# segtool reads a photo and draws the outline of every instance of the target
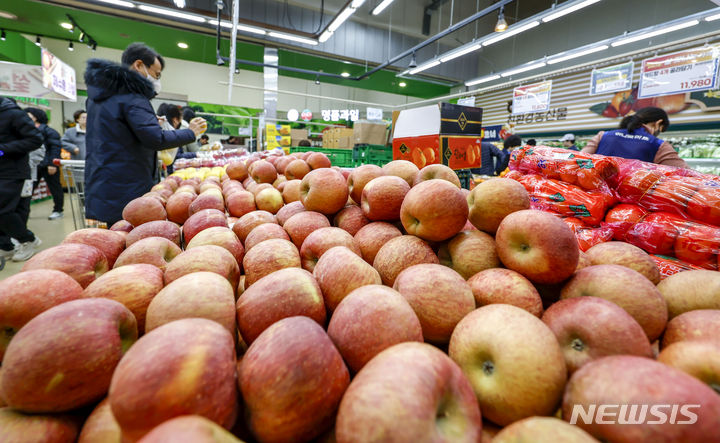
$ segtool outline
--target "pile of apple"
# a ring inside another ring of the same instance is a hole
[[[26,263],[22,272],[0,282],[0,442],[227,442],[240,441],[279,442],[594,442],[720,441],[720,272],[702,270],[682,272],[661,281],[656,263],[640,248],[621,242],[602,243],[580,253],[574,233],[559,217],[531,209],[527,190],[515,180],[499,178],[483,182],[471,191],[461,189],[457,175],[442,164],[419,169],[408,160],[362,166],[350,172],[334,168],[321,152],[251,158],[227,164],[223,177],[191,178],[169,177],[124,207],[123,219],[109,230],[84,229],[70,233],[61,245],[42,251]],[[644,406],[649,419],[625,421],[572,421],[574,409],[616,411],[621,406]],[[691,425],[679,423],[676,405],[692,405],[698,421]]]

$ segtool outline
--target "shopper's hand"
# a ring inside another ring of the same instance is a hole
[[[161,127],[164,126],[164,125],[167,120],[165,116],[158,116],[158,122]]]
[[[197,117],[192,119],[189,123],[189,129],[193,131],[196,137],[204,133],[207,129],[207,124],[206,120],[200,117]]]
[[[49,175],[54,175],[57,171],[57,167],[53,166],[48,166],[47,169]]]

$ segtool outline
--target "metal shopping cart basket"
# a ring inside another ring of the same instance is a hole
[[[75,231],[76,230],[88,227],[85,221],[85,189],[84,185],[85,171],[85,160],[59,160],[59,162],[68,191],[70,199],[70,203]]]

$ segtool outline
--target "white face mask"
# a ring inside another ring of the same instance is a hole
[[[143,67],[144,68],[146,73],[146,77],[153,85],[154,90],[156,93],[160,93],[161,89],[161,81],[158,79],[156,79],[150,75],[144,64]]]

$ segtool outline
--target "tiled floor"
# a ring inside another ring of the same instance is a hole
[[[38,250],[43,250],[55,246],[61,243],[65,236],[74,230],[73,219],[70,207],[69,197],[66,193],[65,197],[64,218],[52,221],[47,218],[52,211],[53,207],[52,200],[47,200],[31,205],[31,209],[30,218],[28,222],[28,227],[37,236],[42,240],[42,244]],[[8,261],[2,271],[0,271],[0,280],[4,279],[19,272],[24,263]]]

